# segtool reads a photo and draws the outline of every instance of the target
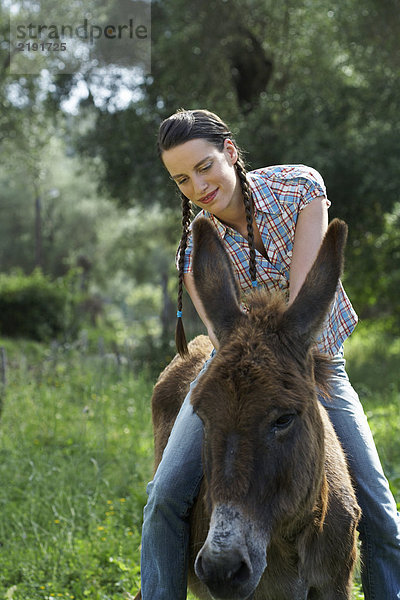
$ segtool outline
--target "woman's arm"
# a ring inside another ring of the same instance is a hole
[[[211,324],[206,315],[206,313],[200,298],[195,287],[194,278],[192,273],[186,273],[184,276],[184,281],[185,287],[194,305],[199,316],[203,322],[207,330],[207,333],[214,347],[218,349],[219,345]]]
[[[314,199],[300,211],[296,226],[289,280],[289,304],[291,304],[297,295],[316,257],[328,225],[328,206],[326,197],[322,196]]]

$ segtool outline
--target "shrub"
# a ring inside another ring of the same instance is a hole
[[[76,335],[78,329],[77,310],[76,312],[77,298],[70,289],[68,278],[52,281],[39,270],[35,270],[32,274],[28,276],[21,273],[7,274],[0,274],[0,333],[5,336],[16,337],[23,337],[39,341],[45,341],[56,338],[70,339]]]

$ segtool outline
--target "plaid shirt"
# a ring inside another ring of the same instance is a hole
[[[313,198],[326,196],[326,189],[322,178],[318,172],[311,168],[300,165],[283,165],[268,167],[249,172],[247,176],[252,192],[256,221],[268,258],[263,257],[256,249],[257,281],[270,290],[283,290],[288,296],[290,267],[297,219],[299,213]],[[317,347],[321,352],[333,355],[339,351],[345,340],[352,332],[357,322],[357,316],[340,282],[335,298],[320,335],[317,340]],[[244,308],[246,306],[245,295],[253,289],[249,272],[249,248],[247,240],[235,230],[223,224],[211,213],[203,210],[196,217],[206,217],[212,221],[230,256],[242,291]],[[188,244],[185,254],[185,273],[192,271],[192,237],[189,233]],[[328,208],[331,203],[327,200]]]

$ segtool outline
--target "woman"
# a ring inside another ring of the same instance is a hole
[[[214,114],[204,110],[182,111],[165,120],[160,126],[158,146],[161,159],[182,195],[183,233],[178,253],[179,285],[176,340],[179,353],[184,354],[187,349],[182,323],[182,289],[184,284],[217,351],[218,343],[194,285],[191,269],[192,244],[190,230],[191,202],[203,210],[199,213],[213,222],[232,260],[243,295],[257,285],[284,290],[289,304],[294,300],[314,260],[327,227],[329,203],[322,178],[315,170],[299,165],[274,166],[246,173],[241,153],[228,127]],[[386,600],[400,598],[400,518],[383,472],[361,404],[347,377],[342,345],[356,325],[357,317],[343,289],[339,286],[334,304],[318,341],[318,349],[332,357],[334,367],[331,383],[332,397],[326,407],[347,456],[363,515],[359,527],[362,557],[362,581],[366,600]],[[148,486],[149,499],[144,512],[141,569],[143,600],[182,600],[186,597],[187,579],[188,515],[197,495],[202,477],[201,454],[202,424],[190,405],[190,391],[178,416],[154,479]],[[203,373],[212,356],[204,366]]]

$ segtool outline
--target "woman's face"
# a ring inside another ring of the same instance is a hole
[[[239,179],[234,166],[238,157],[236,148],[230,140],[225,140],[224,147],[221,152],[211,143],[204,139],[193,139],[163,152],[162,157],[165,166],[182,193],[197,206],[210,212],[223,220],[228,219],[232,212],[243,205]]]

